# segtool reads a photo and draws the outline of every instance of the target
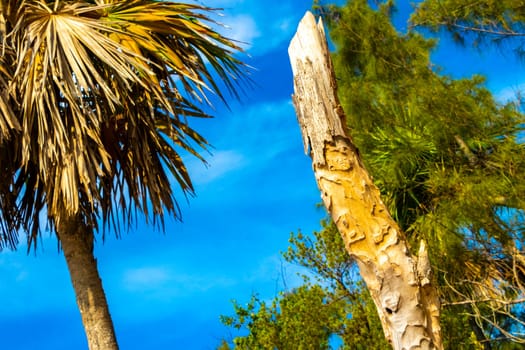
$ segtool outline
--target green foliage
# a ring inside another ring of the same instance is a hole
[[[319,286],[310,286],[306,285],[298,288],[289,293],[284,293],[269,305],[253,296],[246,308],[236,305],[234,306],[237,319],[233,317],[223,317],[223,324],[237,328],[246,327],[250,333],[245,337],[239,337],[234,340],[235,349],[328,349],[328,343],[331,325],[337,313],[336,305],[327,303],[325,290]]]
[[[345,252],[341,237],[332,223],[323,222],[323,230],[314,233],[314,239],[300,234],[291,234],[289,250],[283,254],[286,260],[297,264],[308,269],[309,275],[304,277],[305,284],[289,292],[281,293],[269,303],[261,301],[254,295],[245,307],[234,302],[235,316],[221,316],[223,324],[248,333],[233,340],[234,349],[313,349],[332,349],[330,339],[336,337],[342,341],[341,349],[373,349],[381,350],[390,348],[383,335],[381,326],[373,303],[365,286],[356,279],[356,270],[353,262]]]
[[[469,319],[468,315],[463,307],[452,307],[443,309],[440,320],[441,324],[442,337],[445,349],[462,350],[482,350],[484,349],[480,342],[478,341],[474,332],[469,323]]]
[[[307,281],[314,280],[326,289],[330,300],[336,301],[339,308],[339,316],[336,321],[333,333],[338,335],[343,342],[343,349],[385,349],[390,348],[384,337],[375,306],[364,284],[360,279],[355,263],[347,253],[342,239],[334,223],[330,221],[322,221],[322,230],[314,232],[312,237],[304,235],[300,232],[296,235],[292,234],[290,238],[290,246],[283,256],[287,261],[306,268],[309,274],[302,277]]]
[[[351,290],[353,278],[350,274],[354,262],[349,259],[343,244],[342,239],[335,225],[331,222],[323,221],[321,231],[313,233],[313,238],[307,235],[303,235],[300,231],[296,234],[292,234],[289,240],[290,245],[287,252],[283,254],[286,261],[293,263],[306,268],[314,277],[318,282],[322,283],[331,282],[330,288],[335,289],[339,288],[349,290]],[[303,278],[308,279],[310,275]]]
[[[525,35],[525,6],[522,1],[508,0],[426,0],[419,3],[415,12],[411,17],[411,21],[414,26],[426,27],[435,32],[444,29],[451,33],[458,42],[463,43],[470,41],[476,46],[486,41],[498,43],[505,39],[510,39],[516,46],[517,53],[524,55]]]
[[[222,349],[326,349],[322,343],[336,335],[342,342],[340,349],[374,349],[381,350],[390,348],[384,337],[375,306],[365,286],[358,276],[355,264],[345,251],[343,242],[334,224],[323,220],[321,231],[314,232],[312,237],[300,233],[291,235],[289,250],[283,254],[286,260],[306,268],[309,274],[303,276],[306,284],[288,293],[281,293],[270,302],[264,302],[254,295],[245,307],[234,302],[235,316],[221,316],[222,323],[248,335],[235,337],[231,348],[225,340],[221,345]],[[441,325],[445,349],[484,349],[483,345],[478,339],[476,332],[482,331],[470,315],[473,311],[469,305],[452,305],[442,310]],[[517,349],[519,345],[504,339],[492,342],[491,349]]]
[[[352,137],[394,217],[407,234],[414,248],[421,238],[426,239],[442,297],[448,305],[464,301],[472,308],[468,313],[475,317],[483,330],[478,337],[511,339],[522,342],[524,325],[517,316],[511,326],[502,321],[516,317],[523,306],[512,306],[515,300],[521,300],[525,294],[523,279],[525,272],[523,221],[525,205],[521,194],[525,192],[525,146],[519,140],[525,124],[525,117],[514,103],[500,105],[484,86],[482,77],[456,80],[439,74],[439,69],[430,62],[430,51],[437,43],[414,32],[398,33],[391,23],[392,1],[372,9],[365,0],[354,0],[341,7],[321,7],[319,11],[326,19],[331,37],[336,47],[333,59],[339,86],[340,101],[346,112]]]
[[[220,345],[217,348],[217,350],[231,350],[231,348],[227,341],[226,340],[222,340]]]

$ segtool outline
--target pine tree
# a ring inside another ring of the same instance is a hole
[[[457,80],[442,75],[430,61],[430,51],[437,43],[414,32],[398,33],[390,21],[394,3],[387,2],[374,11],[364,0],[354,0],[341,7],[320,8],[321,13],[327,20],[336,49],[334,60],[341,102],[346,112],[354,140],[393,214],[414,245],[422,238],[429,244],[430,256],[446,305],[462,305],[463,313],[473,316],[480,329],[477,334],[480,341],[499,338],[523,341],[522,304],[524,293],[525,260],[523,250],[523,211],[525,203],[520,195],[525,189],[525,146],[519,141],[525,119],[515,104],[500,105],[483,85],[484,79],[479,76]],[[514,322],[506,323],[509,317],[517,317]]]
[[[425,0],[418,5],[416,10],[411,17],[412,25],[427,28],[437,33],[442,30],[450,33],[456,41],[462,44],[470,44],[476,46],[483,44],[500,44],[507,41],[522,58],[525,53],[525,6],[522,1],[508,0],[493,1],[489,0]]]

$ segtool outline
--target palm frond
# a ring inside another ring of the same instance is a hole
[[[136,210],[161,223],[165,214],[181,215],[171,187],[174,180],[185,194],[193,194],[194,189],[181,155],[181,150],[201,159],[200,151],[207,148],[207,141],[189,125],[189,117],[210,117],[196,104],[208,100],[207,96],[211,91],[226,102],[222,89],[229,89],[234,95],[246,67],[233,54],[241,49],[230,40],[220,35],[209,26],[214,23],[204,14],[212,9],[194,5],[149,0],[91,1],[0,0],[0,37],[2,41],[0,77],[0,160],[9,175],[0,188],[0,215],[7,223],[0,246],[14,245],[13,235],[20,226],[31,232],[29,239],[34,240],[40,212],[45,208],[51,226],[65,217],[81,214],[88,225],[97,228],[99,216],[105,227],[112,226],[119,231],[119,218],[128,224]]]

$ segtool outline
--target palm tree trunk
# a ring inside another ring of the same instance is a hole
[[[322,23],[316,24],[312,13],[306,13],[289,47],[289,53],[294,75],[294,104],[302,133],[305,149],[311,155],[315,175],[324,203],[343,238],[347,251],[357,262],[361,275],[367,286],[376,305],[386,338],[396,350],[407,349],[442,349],[439,319],[440,304],[436,288],[432,285],[431,271],[425,244],[421,245],[419,256],[411,256],[406,241],[396,222],[392,219],[387,208],[381,200],[379,191],[362,163],[360,156],[347,131],[344,114],[337,99],[335,78]]]
[[[93,255],[94,237],[92,229],[86,226],[80,217],[72,217],[57,224],[56,231],[67,263],[81,316],[90,350],[118,350],[114,329],[107,302],[97,267],[97,262]]]

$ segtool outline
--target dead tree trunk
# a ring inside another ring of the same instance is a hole
[[[386,337],[395,349],[442,349],[439,320],[440,306],[436,290],[431,284],[430,267],[425,246],[422,242],[418,258],[411,256],[406,241],[397,224],[391,217],[387,208],[381,200],[379,191],[361,162],[358,150],[353,143],[345,125],[345,116],[337,98],[335,77],[327,45],[322,20],[317,25],[313,16],[309,11],[300,23],[296,34],[290,43],[289,54],[294,76],[294,103],[303,138],[305,150],[312,158],[315,176],[325,205],[342,235],[347,251],[357,262],[362,276],[376,305]]]

